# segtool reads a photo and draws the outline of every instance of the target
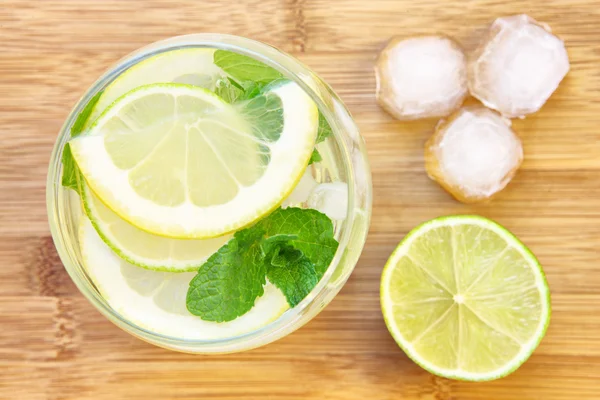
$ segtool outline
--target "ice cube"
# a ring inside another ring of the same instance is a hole
[[[463,107],[447,120],[440,121],[433,136],[427,142],[425,148],[426,169],[430,177],[436,181],[461,202],[476,202],[486,200],[504,188],[513,177],[522,162],[523,156],[521,141],[511,128],[510,121],[493,111],[481,106]]]
[[[467,59],[459,45],[450,38],[442,36],[426,36],[402,40],[394,37],[381,53],[375,67],[377,86],[377,98],[380,105],[388,112],[397,118],[403,120],[411,120],[423,118],[444,117],[458,109],[468,94],[467,81]]]
[[[538,111],[556,89],[569,70],[569,60],[563,41],[551,33],[548,28],[526,15],[518,15],[496,19],[479,45],[469,56],[468,79],[470,93],[487,106],[497,110],[508,118],[520,117]]]
[[[282,203],[283,208],[295,206],[300,206],[307,201],[312,191],[317,185],[317,183],[314,178],[312,174],[312,168],[309,166],[292,192]]]
[[[308,199],[308,206],[325,214],[330,218],[334,220],[341,220],[347,217],[348,203],[348,187],[347,183],[341,182],[334,182],[332,183],[326,183],[318,184],[313,190]]]

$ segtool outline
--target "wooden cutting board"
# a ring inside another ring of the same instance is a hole
[[[86,0],[0,0],[0,399],[207,399],[439,399],[600,399],[600,8],[597,0],[462,1],[458,0],[189,0]],[[108,322],[77,291],[62,267],[50,237],[45,208],[45,180],[51,148],[64,119],[81,94],[110,65],[137,47],[166,37],[195,32],[233,33],[268,42],[297,56],[330,83],[350,108],[367,142],[373,173],[374,200],[373,219],[367,245],[352,277],[334,301],[308,325],[276,343],[247,353],[219,356],[193,356],[163,350],[133,338]],[[426,177],[423,166],[423,146],[436,122],[403,123],[392,119],[375,104],[372,64],[375,56],[389,36],[444,32],[468,45],[494,17],[523,12],[549,24],[567,43],[573,69],[542,111],[513,125],[524,141],[525,164],[509,187],[491,205],[467,206],[456,202]],[[553,314],[548,334],[530,360],[514,374],[496,382],[476,384],[450,381],[432,376],[411,362],[390,338],[380,314],[378,293],[381,268],[398,241],[416,224],[440,215],[474,213],[495,219],[518,235],[539,257],[551,286]]]

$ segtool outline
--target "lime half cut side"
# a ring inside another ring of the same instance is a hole
[[[82,177],[78,173],[78,183],[85,212],[102,240],[118,255],[123,259],[132,264],[146,269],[169,272],[197,271],[200,266],[214,253],[230,239],[232,235],[227,235],[216,238],[195,240],[175,239],[151,234],[136,227],[121,218],[100,201],[98,197],[93,193]]]
[[[84,266],[101,294],[114,310],[128,320],[140,327],[156,333],[180,339],[195,340],[212,340],[232,337],[259,329],[275,320],[289,308],[285,296],[273,285],[269,283],[265,286],[263,296],[257,299],[255,305],[249,312],[234,320],[226,323],[220,323],[205,321],[189,313],[186,307],[186,296],[190,281],[197,274],[193,272],[183,272],[179,273],[154,271],[147,270],[130,264],[118,257],[103,241],[87,218],[83,218],[79,228],[79,238]]]
[[[318,123],[318,113],[315,103],[296,83],[286,81],[272,86],[255,99],[232,106],[208,90],[184,84],[154,84],[137,88],[115,101],[84,134],[70,141],[71,151],[87,183],[95,194],[112,210],[131,224],[156,235],[187,239],[202,239],[220,236],[242,228],[261,218],[278,206],[293,189],[305,170],[315,142]]]
[[[381,284],[381,303],[385,322],[394,339],[410,358],[430,372],[448,378],[476,381],[492,380],[508,375],[519,367],[533,352],[545,334],[550,318],[550,294],[544,274],[536,258],[515,236],[493,221],[477,216],[450,216],[432,220],[412,230],[392,254],[384,268]]]

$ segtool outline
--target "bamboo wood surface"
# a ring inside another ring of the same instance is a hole
[[[529,399],[599,399],[600,395],[600,13],[597,0],[243,0],[238,2],[183,0],[0,0],[0,275],[0,399],[46,400],[87,399],[366,399],[448,400]],[[45,180],[51,148],[65,117],[85,89],[116,60],[144,44],[174,35],[210,31],[241,35],[268,42],[295,55],[327,80],[349,106],[367,142],[373,173],[374,198],[373,219],[367,245],[352,277],[335,300],[307,326],[275,343],[246,353],[220,356],[192,356],[163,350],[133,338],[108,322],[77,291],[61,265],[50,236],[45,209]],[[458,204],[427,178],[423,166],[423,147],[436,121],[398,122],[377,107],[372,66],[377,52],[390,36],[445,32],[469,46],[485,26],[498,16],[524,12],[551,25],[567,42],[572,71],[540,113],[513,123],[524,142],[525,162],[513,182],[493,203],[474,206]],[[495,219],[518,235],[542,261],[551,288],[553,313],[547,336],[529,361],[513,375],[499,381],[478,384],[450,381],[432,376],[411,362],[397,347],[384,326],[379,307],[378,291],[381,268],[398,241],[416,224],[438,216],[459,213],[476,213]]]

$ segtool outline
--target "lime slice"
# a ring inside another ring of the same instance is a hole
[[[116,78],[111,84],[106,87],[97,103],[94,107],[86,123],[85,128],[89,128],[105,109],[124,94],[138,87],[155,83],[179,83],[195,85],[213,91],[217,81],[220,77],[225,75],[223,71],[213,63],[215,49],[199,48],[185,48],[166,52],[148,58],[132,66]]]
[[[235,336],[261,328],[276,319],[289,308],[285,296],[273,285],[267,282],[264,295],[257,300],[254,307],[247,313],[231,322],[219,323],[204,321],[188,312],[186,305],[186,296],[190,281],[195,275],[194,271],[178,273],[151,271],[134,266],[119,258],[101,239],[88,219],[84,217],[79,229],[79,238],[84,266],[101,294],[113,309],[128,320],[143,328],[163,335],[190,340],[210,340]]]
[[[318,111],[310,97],[294,82],[286,82],[272,87],[260,96],[235,106],[227,104],[214,94],[202,88],[179,84],[155,84],[138,88],[121,97],[102,114],[88,131],[70,142],[71,151],[90,188],[107,206],[128,222],[153,234],[181,238],[211,238],[235,231],[252,223],[276,208],[293,189],[303,173],[311,155],[317,133]]]
[[[148,233],[128,223],[103,204],[89,188],[83,179],[79,177],[78,181],[82,200],[85,212],[103,241],[119,256],[130,263],[143,268],[160,271],[174,272],[195,271],[214,253],[230,239],[230,235],[204,240],[191,240],[173,239]]]
[[[434,374],[449,378],[478,381],[491,380],[505,376],[517,369],[531,354],[544,336],[550,317],[550,295],[543,271],[534,255],[513,235],[495,222],[476,216],[452,216],[435,219],[416,228],[406,236],[389,259],[383,272],[381,286],[381,304],[387,327],[401,348],[418,364]]]

